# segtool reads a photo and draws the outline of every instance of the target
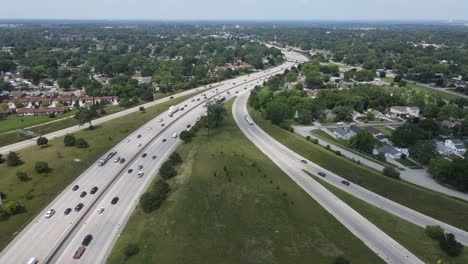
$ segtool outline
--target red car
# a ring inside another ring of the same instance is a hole
[[[86,247],[82,246],[75,252],[75,253],[73,257],[73,259],[80,259],[81,257],[84,253],[86,249]]]
[[[346,181],[347,180],[342,180],[341,183],[348,186],[350,185],[350,182]]]

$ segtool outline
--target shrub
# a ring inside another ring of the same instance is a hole
[[[166,180],[171,178],[177,175],[177,172],[174,167],[172,162],[170,161],[165,161],[161,166],[159,170],[159,173],[162,178]]]
[[[178,152],[174,152],[170,155],[169,159],[173,165],[176,165],[182,162],[182,159],[179,153]]]
[[[19,213],[23,211],[24,207],[23,206],[20,202],[13,200],[9,200],[11,201],[6,202],[2,207],[4,211],[10,215],[14,215]]]
[[[149,213],[153,211],[154,210],[158,209],[166,198],[168,193],[170,192],[170,188],[168,184],[163,180],[159,179],[154,185],[152,189],[148,192],[144,193],[140,198],[140,204],[142,208],[142,209],[145,213]]]
[[[82,138],[80,138],[76,140],[75,146],[79,148],[88,148],[89,146],[88,142]]]
[[[135,255],[139,253],[139,248],[136,244],[132,243],[128,243],[130,244],[127,244],[124,250],[124,254],[126,258],[128,258]]]
[[[6,161],[7,159],[7,165],[13,167],[15,167],[21,165],[23,163],[16,152],[13,152],[11,150],[7,156]]]
[[[311,138],[310,136],[306,136],[305,138],[308,142],[309,140],[310,142]]]
[[[48,142],[48,139],[44,137],[39,137],[37,140],[37,145],[43,147],[43,146],[47,146]]]
[[[27,173],[26,172],[18,171],[16,172],[16,176],[20,181],[25,182],[29,180],[30,179]]]
[[[76,142],[76,139],[74,135],[72,134],[66,134],[64,138],[64,145],[68,147],[71,146],[75,146]]]
[[[394,179],[400,179],[400,172],[395,169],[395,168],[390,167],[386,166],[388,167],[384,167],[383,171],[383,175]]]
[[[50,169],[47,162],[39,161],[37,163],[36,161],[35,168],[36,172],[41,173],[45,173],[49,172]]]
[[[436,225],[434,226],[426,226],[425,231],[426,234],[430,237],[434,239],[440,240],[444,235],[444,231],[440,226]]]
[[[341,256],[340,256],[336,258],[333,263],[336,264],[349,264],[350,262],[345,258]]]
[[[188,131],[185,131],[185,130],[180,133],[179,138],[186,143],[190,142],[192,138],[192,134]]]
[[[56,116],[57,115],[53,112],[51,113],[49,113],[48,116],[50,118],[55,118]]]
[[[139,107],[139,111],[144,112],[145,111],[145,107],[141,106]]]
[[[455,235],[451,233],[450,233],[443,235],[440,241],[440,248],[450,256],[455,257],[460,255],[463,249],[463,245],[455,239]]]

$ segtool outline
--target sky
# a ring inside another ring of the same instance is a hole
[[[1,0],[5,1],[0,10],[0,19],[106,19],[119,20],[468,20],[468,0],[15,0],[11,1]]]

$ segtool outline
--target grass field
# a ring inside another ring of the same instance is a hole
[[[458,257],[454,258],[447,255],[441,250],[437,241],[430,238],[425,234],[424,229],[365,202],[329,184],[318,177],[313,176],[316,180],[367,219],[422,260],[427,263],[437,263],[438,259],[443,261],[440,263],[446,263],[459,264],[468,263],[468,249],[465,247],[462,255]]]
[[[443,99],[448,101],[456,99],[461,97],[459,96],[443,92],[444,91],[439,91],[427,88],[413,83],[413,81],[407,81],[406,89],[411,89],[419,93],[425,93],[433,96],[437,96]],[[382,80],[390,84],[393,82],[393,78],[390,78],[386,77],[388,78],[383,78]]]
[[[11,115],[0,120],[0,134],[6,132],[24,128],[44,123],[56,120],[62,118],[74,115],[76,111],[71,111],[62,115],[58,115],[54,118],[47,117],[49,115],[31,116],[21,116]]]
[[[209,139],[204,131],[200,131],[191,143],[181,145],[178,149],[184,160],[182,167],[178,169],[179,175],[170,181],[173,190],[161,208],[149,214],[145,214],[137,207],[120,237],[108,261],[112,264],[123,263],[226,263],[332,263],[336,256],[344,256],[353,263],[383,263],[380,259],[304,192],[286,175],[248,140],[237,127],[230,114],[221,129],[212,131]],[[140,252],[126,260],[123,255],[124,249],[129,242],[139,245]]]
[[[63,147],[63,137],[49,141],[49,147],[43,148],[36,146],[30,147],[17,152],[25,164],[17,167],[8,167],[5,163],[0,165],[0,181],[1,191],[6,194],[6,200],[16,200],[22,203],[26,208],[25,212],[11,217],[6,221],[0,222],[0,250],[4,248],[16,232],[20,230],[69,184],[100,157],[129,134],[175,103],[180,102],[191,96],[187,95],[153,107],[147,108],[145,112],[139,112],[130,114],[105,123],[92,130],[84,130],[74,133],[77,138],[84,138],[91,147],[87,149],[80,149],[73,147]],[[35,161],[47,161],[52,170],[49,174],[39,175],[34,170]],[[15,174],[18,170],[27,172],[32,180],[20,183]],[[26,199],[28,193],[34,198]],[[80,163],[73,160],[79,159]]]
[[[322,147],[309,142],[303,138],[273,125],[267,120],[262,117],[261,114],[250,109],[250,115],[260,127],[278,141],[292,150],[321,166],[363,187],[392,200],[422,213],[463,229],[468,231],[468,203],[451,197],[440,194],[406,182],[388,178],[379,173],[326,150]]]
[[[377,129],[388,137],[389,137],[393,134],[394,130],[390,128],[386,127],[377,127]]]
[[[396,161],[407,167],[412,168],[420,167],[419,165],[412,161],[408,159],[397,159]]]

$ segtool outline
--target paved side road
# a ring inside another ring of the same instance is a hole
[[[417,169],[413,170],[409,169],[408,170],[400,171],[400,176],[403,180],[440,193],[468,201],[468,194],[464,193],[458,191],[444,186],[437,183],[427,171],[426,169]],[[306,127],[296,126],[294,128],[294,132],[299,135],[304,137],[309,136],[319,141],[319,144],[324,146],[329,145],[331,149],[336,151],[340,151],[342,155],[348,158],[353,160],[360,161],[361,164],[379,171],[383,170],[384,166],[375,162],[371,160],[358,155],[332,142],[324,140],[310,133],[312,127],[308,126]]]
[[[372,250],[387,263],[423,263],[421,260],[386,234],[357,212],[339,199],[315,180],[302,171],[304,167],[301,161],[303,158],[294,153],[273,139],[256,125],[249,125],[244,118],[248,113],[246,107],[248,94],[242,94],[235,102],[233,106],[233,113],[235,121],[246,136],[263,152],[271,159],[307,193],[320,204],[341,223],[360,239]]]

